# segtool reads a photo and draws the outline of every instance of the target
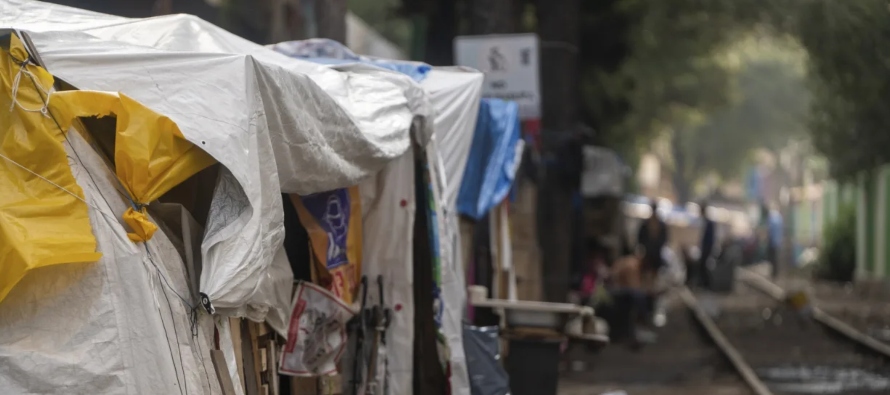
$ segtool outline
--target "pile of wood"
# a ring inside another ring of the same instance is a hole
[[[210,352],[224,395],[237,395],[235,387],[240,386],[244,395],[338,395],[343,393],[340,375],[317,377],[294,377],[278,375],[279,356],[286,340],[279,336],[265,323],[256,323],[247,319],[229,318],[228,322],[240,379],[240,382],[234,383],[222,351],[217,349]]]

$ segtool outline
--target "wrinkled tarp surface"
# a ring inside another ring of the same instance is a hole
[[[221,394],[209,353],[213,339],[212,321],[210,316],[188,305],[189,287],[185,264],[165,232],[158,232],[145,244],[135,244],[129,238],[119,218],[131,205],[118,191],[119,185],[113,172],[78,132],[71,130],[64,144],[72,172],[89,208],[89,220],[102,256],[97,262],[59,265],[37,269],[23,279],[0,304],[0,391],[4,394],[181,394]]]
[[[459,213],[478,220],[507,196],[514,181],[522,147],[518,111],[518,105],[514,102],[490,98],[484,98],[481,103],[472,144],[457,202]]]
[[[53,77],[40,67],[22,62],[29,57],[24,47],[15,35],[9,35],[10,48],[0,48],[0,192],[0,291],[0,302],[27,273],[39,268],[66,263],[96,262],[102,255],[96,251],[96,240],[91,231],[82,189],[76,182],[68,166],[68,158],[63,146],[63,132],[45,114],[45,98],[52,89]]]
[[[288,298],[285,291],[269,284],[283,236],[280,192],[305,194],[354,185],[409,149],[411,120],[418,114],[429,114],[422,91],[409,77],[377,68],[341,71],[289,58],[242,39],[196,17],[180,15],[143,19],[120,18],[39,2],[8,0],[0,3],[0,26],[27,30],[49,72],[80,89],[119,92],[170,118],[188,139],[225,166],[215,191],[202,249],[201,292],[206,293],[217,312],[262,320],[271,309],[282,318],[286,315]]]
[[[305,59],[339,69],[355,68],[364,65],[400,71],[410,76],[423,87],[435,112],[433,120],[433,138],[426,148],[436,184],[439,244],[442,267],[442,296],[444,303],[442,322],[442,330],[447,339],[450,351],[453,394],[469,394],[470,389],[463,349],[461,325],[465,295],[465,282],[460,253],[460,240],[458,219],[455,204],[463,175],[478,111],[483,75],[473,69],[454,67],[430,67],[422,63],[381,59],[358,56],[336,41],[320,39],[279,43],[271,46],[275,50],[291,56]],[[411,343],[397,344],[388,352],[399,366],[406,365],[408,370],[390,369],[396,383],[411,379],[410,361]],[[389,335],[396,339],[413,333],[413,319],[395,321]],[[366,252],[365,262],[395,262],[391,251],[382,248],[379,255]],[[380,209],[387,217],[396,208],[396,200],[379,203],[371,213],[381,216]],[[388,225],[390,221],[376,221],[366,225],[365,234],[370,235],[392,227],[375,228],[381,225]],[[402,301],[410,299],[411,287],[394,292],[394,299]],[[400,384],[393,388],[392,394],[410,394],[410,386]],[[413,190],[410,184],[406,185],[396,184],[409,195]],[[366,249],[379,250],[373,243],[366,243]],[[388,271],[394,268],[375,269],[369,266],[370,271]],[[403,245],[409,257],[411,243]],[[398,230],[410,236],[410,228]],[[393,174],[394,169],[377,178]],[[364,186],[366,193],[372,187]]]

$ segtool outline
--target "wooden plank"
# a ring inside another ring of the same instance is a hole
[[[236,395],[235,389],[231,377],[223,352],[220,350],[210,350],[211,360],[218,378],[223,395]]]
[[[238,383],[243,391],[246,391],[243,357],[241,326],[241,318],[229,318],[228,323],[229,323],[237,369],[240,382]]]
[[[260,325],[254,322],[247,320],[244,321],[248,323],[248,327],[250,338],[250,345],[253,358],[253,371],[257,389],[259,395],[267,395],[267,389],[263,382],[262,378],[263,366],[265,362],[262,351],[259,347],[259,335]]]
[[[279,385],[278,366],[277,365],[278,361],[277,348],[274,338],[265,341],[266,368],[264,374],[266,378],[266,382],[269,383],[269,393],[272,395],[278,395],[280,386]]]
[[[246,395],[259,395],[259,379],[256,367],[256,360],[251,333],[250,324],[247,320],[241,320],[240,324],[241,330],[241,338],[243,361],[243,368],[242,373],[245,383],[245,391]]]
[[[255,331],[255,343],[257,359],[257,366],[260,389],[260,392],[265,395],[271,395],[272,391],[271,386],[271,382],[268,373],[269,367],[273,365],[268,364],[268,357],[270,350],[266,347],[268,328],[265,323],[252,323]]]
[[[320,394],[319,382],[317,378],[313,377],[290,377],[291,383],[291,387],[290,385],[292,395],[316,395]]]
[[[338,375],[332,375],[330,376],[323,376],[319,378],[319,395],[343,395],[342,376]]]

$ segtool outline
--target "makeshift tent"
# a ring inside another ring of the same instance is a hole
[[[33,265],[0,305],[0,352],[13,374],[0,376],[0,387],[88,393],[219,393],[211,365],[208,375],[212,320],[197,309],[197,290],[205,295],[205,308],[216,313],[266,320],[281,332],[288,313],[292,275],[281,244],[283,236],[281,192],[310,193],[353,185],[409,150],[411,126],[418,114],[427,114],[424,92],[405,76],[370,68],[343,72],[293,60],[240,39],[194,17],[176,16],[139,20],[114,17],[37,2],[7,1],[0,3],[0,27],[22,28],[33,45],[29,57],[57,77],[60,87],[103,91],[78,102],[90,105],[59,107],[58,112],[81,116],[115,114],[109,133],[94,139],[90,133],[69,133],[65,144],[76,184],[82,188],[97,247],[89,247],[90,239],[74,240],[84,253],[68,259],[80,261],[101,259],[95,264],[39,267],[61,262],[46,258]],[[173,194],[186,183],[201,190],[195,178],[210,179],[203,221],[196,221],[181,208],[153,202],[155,195]],[[190,168],[197,171],[210,163],[206,176],[183,171],[163,186],[139,183],[140,174],[156,177],[173,174],[150,167],[182,154],[175,137],[199,155]],[[127,150],[126,140],[157,136],[122,128],[130,118],[138,126],[148,124],[169,132],[146,161]],[[240,381],[234,365],[227,325],[217,325],[233,381]],[[133,106],[146,109],[139,114],[156,114],[156,119],[134,118]],[[84,237],[82,210],[71,221]],[[63,92],[50,96],[49,102],[65,104]],[[19,159],[12,165],[39,174]],[[102,125],[103,119],[87,118],[82,122]],[[9,68],[7,84],[20,72]],[[145,203],[152,203],[147,214],[141,211]],[[135,236],[127,236],[123,220]],[[151,226],[162,228],[150,236]],[[81,197],[71,186],[72,198]],[[46,200],[61,206],[63,200]],[[112,162],[110,171],[103,156]],[[133,242],[148,239],[142,246]]]
[[[0,54],[3,80],[0,101],[11,114],[0,125],[2,190],[19,192],[4,196],[4,201],[31,195],[33,200],[19,200],[13,205],[0,205],[5,220],[23,225],[29,234],[63,236],[69,231],[81,239],[64,245],[48,238],[10,239],[10,227],[2,226],[3,247],[39,253],[61,248],[57,253],[88,251],[93,255],[73,254],[71,263],[58,256],[54,266],[34,267],[0,300],[0,355],[6,368],[0,375],[0,386],[8,393],[185,393],[208,394],[219,393],[218,382],[207,378],[213,370],[209,353],[212,323],[209,314],[194,315],[196,304],[189,291],[189,269],[165,232],[156,232],[136,245],[123,225],[122,214],[131,210],[138,188],[119,166],[116,174],[82,134],[84,130],[74,116],[81,112],[116,111],[119,127],[129,115],[131,119],[152,113],[135,101],[122,108],[123,96],[104,95],[111,100],[89,101],[97,92],[52,92],[53,78],[42,67],[22,61],[30,56],[17,35],[6,34]],[[179,143],[174,139],[159,139],[153,147],[156,151],[140,151],[141,146],[123,144],[139,127],[150,136],[162,137],[171,132],[162,121],[135,125],[115,132],[122,143],[119,157],[122,165],[142,153],[161,160]],[[135,172],[159,185],[177,178],[172,173],[150,172],[150,164],[133,160]],[[39,258],[35,253],[4,256],[4,266],[16,264],[16,256]],[[81,213],[88,214],[89,223],[81,222]],[[146,214],[141,220],[157,221]]]
[[[204,257],[201,288],[213,308],[223,314],[244,315],[261,321],[272,300],[280,300],[284,292],[261,284],[282,241],[280,191],[305,194],[354,185],[409,149],[411,122],[415,115],[430,113],[424,106],[422,91],[403,75],[363,69],[345,73],[283,56],[233,35],[194,16],[178,15],[146,19],[119,18],[39,2],[12,0],[4,4],[0,25],[28,30],[40,56],[50,72],[76,88],[123,92],[174,121],[181,129],[186,139],[200,146],[231,172],[225,196],[216,197],[214,208],[224,209],[225,216],[212,215],[202,247]],[[274,307],[285,311],[287,305]]]
[[[482,74],[474,70],[454,67],[431,67],[421,63],[389,60],[359,56],[337,42],[324,38],[275,44],[270,47],[287,55],[311,60],[338,70],[345,70],[364,64],[402,72],[412,77],[428,94],[435,112],[433,140],[425,147],[435,181],[438,233],[441,262],[440,282],[442,299],[437,317],[447,341],[450,351],[452,394],[469,394],[469,384],[463,352],[461,320],[465,296],[463,266],[460,254],[460,242],[455,201],[464,171],[481,92]],[[390,180],[386,188],[394,197],[366,212],[365,227],[367,235],[385,234],[389,237],[401,237],[391,233],[400,229],[399,234],[410,234],[413,218],[405,222],[403,228],[392,227],[392,217],[407,209],[394,205],[398,195],[406,203],[404,196],[412,193],[414,188],[407,180]],[[366,267],[369,272],[400,270],[385,262],[397,263],[393,257],[410,253],[411,246],[406,240],[402,252],[386,247],[390,242],[366,239],[365,247]],[[394,323],[389,335],[396,343],[389,352],[394,360],[413,354],[411,342],[397,343],[413,338],[413,307],[410,311],[396,314],[407,318]],[[399,362],[391,368],[392,374],[399,377],[395,382],[411,384],[410,360],[405,367]],[[411,286],[404,288],[392,287],[390,301],[403,302],[411,298]],[[411,284],[412,260],[402,261],[405,284]],[[389,170],[388,175],[401,177],[410,172],[411,160],[406,160],[402,170]],[[411,393],[408,384],[393,388],[392,394]],[[363,183],[363,191],[380,190],[381,184]],[[397,190],[390,189],[397,183]],[[368,216],[381,215],[378,219]]]

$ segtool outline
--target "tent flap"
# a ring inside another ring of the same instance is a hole
[[[174,187],[215,162],[212,157],[184,138],[178,127],[172,120],[155,112],[123,94],[94,91],[67,91],[53,93],[50,102],[51,110],[66,130],[77,117],[95,117],[116,116],[114,159],[117,176],[135,206],[124,213],[124,219],[134,232],[129,234],[131,240],[138,242],[149,240],[157,227],[149,221],[142,206],[157,199]]]
[[[68,163],[68,158],[62,144],[62,133],[45,114],[43,97],[52,89],[53,77],[42,68],[27,62],[28,54],[20,40],[12,34],[9,49],[0,50],[0,156],[0,220],[0,303],[28,271],[41,267],[63,263],[92,262],[99,260],[102,254],[96,252],[96,240],[93,234],[82,189],[77,185]]]

